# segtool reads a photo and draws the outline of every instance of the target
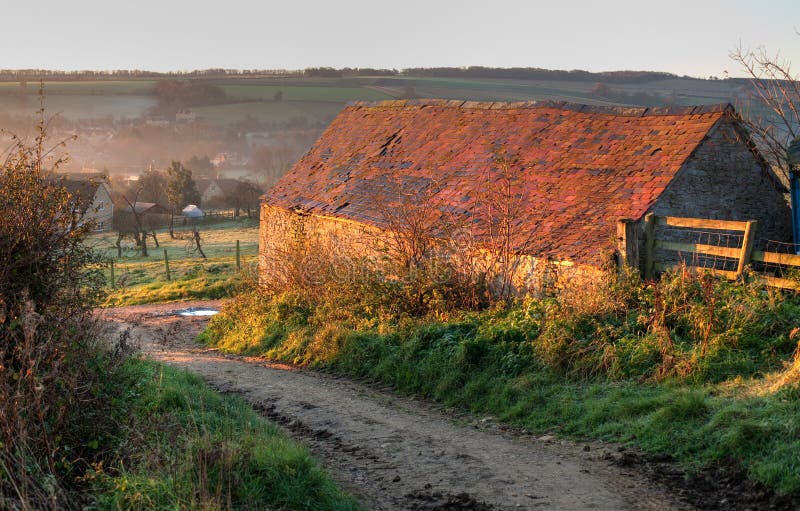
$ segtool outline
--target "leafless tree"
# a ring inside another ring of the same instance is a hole
[[[739,65],[749,78],[749,86],[744,97],[739,100],[737,107],[749,127],[754,141],[765,157],[781,175],[785,183],[788,179],[787,145],[800,134],[800,77],[792,72],[791,63],[779,54],[772,55],[763,47],[752,50],[739,46],[729,54],[731,59]]]
[[[133,235],[137,242],[141,248],[141,255],[145,257],[149,256],[147,246],[147,231],[143,221],[144,211],[137,211],[136,206],[141,189],[137,189],[134,194],[132,202],[127,195],[123,195],[123,198],[128,205],[130,212],[130,217],[133,221],[131,226],[133,229]],[[118,254],[120,251],[120,244],[121,238],[118,237],[117,245],[118,247]]]
[[[526,185],[526,174],[515,156],[496,152],[493,157],[493,165],[483,174],[478,187],[474,192],[475,197],[473,217],[477,220],[481,243],[486,250],[486,257],[479,260],[483,262],[483,272],[492,282],[492,295],[502,300],[509,298],[514,292],[514,284],[532,241],[532,229],[524,230],[520,228],[521,219],[528,211],[530,207],[525,191]]]
[[[200,254],[203,259],[207,258],[203,250],[202,250],[200,233],[195,225],[192,232],[193,234],[193,238],[195,246],[195,250]]]

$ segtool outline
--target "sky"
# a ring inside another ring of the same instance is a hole
[[[336,1],[274,0],[69,0],[0,0],[5,23],[0,34],[0,68],[93,69],[139,69],[173,71],[212,68],[247,69],[300,69],[317,66],[394,68],[479,65],[495,67],[513,66],[600,71],[625,69],[663,71],[692,76],[742,76],[728,54],[740,44],[746,48],[763,47],[800,67],[800,0],[676,0],[653,2],[645,0],[576,1],[470,0],[340,0]]]

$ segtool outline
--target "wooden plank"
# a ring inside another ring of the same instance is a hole
[[[730,258],[735,259],[739,259],[741,252],[741,248],[735,248],[723,247],[712,245],[688,243],[670,242],[657,240],[655,243],[655,248],[677,251],[677,252],[694,253]]]
[[[649,280],[653,278],[654,270],[655,229],[655,215],[652,213],[648,213],[645,217],[645,258],[644,277]]]
[[[757,227],[757,221],[752,220],[747,222],[746,228],[744,232],[743,243],[736,273],[740,278],[743,274],[746,265],[750,262],[755,239],[755,234]]]
[[[768,252],[755,250],[752,254],[751,260],[754,261],[791,266],[796,266],[800,267],[800,255],[792,254]]]
[[[638,222],[630,219],[620,219],[617,225],[617,236],[619,260],[621,269],[626,266],[630,266],[638,268],[639,262],[639,251]]]
[[[769,286],[783,289],[787,289],[796,291],[800,291],[800,283],[795,280],[769,276],[760,276],[757,278],[763,279]]]
[[[706,219],[690,218],[663,216],[656,216],[656,225],[665,226],[690,228],[722,230],[741,231],[745,231],[748,222],[740,221],[714,220]]]
[[[732,280],[737,280],[737,273],[734,271],[722,270],[711,268],[706,268],[690,266],[686,266],[687,269],[692,272],[706,272]],[[655,266],[656,270],[660,272],[669,270],[676,271],[680,270],[682,266],[677,264],[671,265],[666,265],[658,262]]]

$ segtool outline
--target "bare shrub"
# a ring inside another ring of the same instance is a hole
[[[52,172],[62,161],[45,148],[46,122],[42,120],[35,140],[30,146],[15,137],[15,146],[6,154],[0,173],[0,276],[0,507],[7,509],[59,509],[81,504],[70,496],[71,483],[88,460],[97,457],[109,428],[103,427],[116,421],[108,406],[110,387],[108,376],[114,369],[114,360],[94,344],[98,333],[91,316],[91,308],[101,293],[103,277],[99,269],[99,259],[83,242],[92,225],[82,223],[78,197],[72,197]]]

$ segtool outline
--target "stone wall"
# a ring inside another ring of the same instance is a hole
[[[760,162],[750,150],[731,120],[723,119],[711,132],[660,197],[651,211],[658,215],[727,220],[758,220],[757,238],[763,240],[791,241],[791,216],[788,203],[776,176]]]
[[[765,248],[768,240],[784,242],[791,241],[791,216],[787,199],[778,178],[751,151],[741,133],[730,119],[722,119],[681,169],[651,210],[655,215],[738,221],[757,220],[756,248]],[[660,227],[656,228],[656,239],[663,240],[714,245],[735,248],[741,247],[743,236],[741,232]],[[688,253],[683,255],[673,251],[656,250],[655,261],[670,264],[685,261],[688,265],[730,270],[736,270],[736,260]],[[639,227],[640,268],[644,267],[643,221]]]
[[[325,217],[290,211],[263,203],[261,209],[259,252],[259,272],[263,284],[270,282],[283,282],[296,278],[304,278],[310,281],[333,278],[347,279],[353,276],[352,272],[363,271],[364,265],[380,265],[391,250],[386,233],[375,227],[335,217]],[[574,264],[567,261],[545,261],[529,256],[523,256],[518,259],[513,281],[514,290],[518,293],[549,293],[583,281],[596,279],[602,274],[598,268]],[[476,272],[485,272],[494,259],[492,255],[474,246],[461,246],[441,251],[442,255],[449,258],[458,268],[468,268]]]

